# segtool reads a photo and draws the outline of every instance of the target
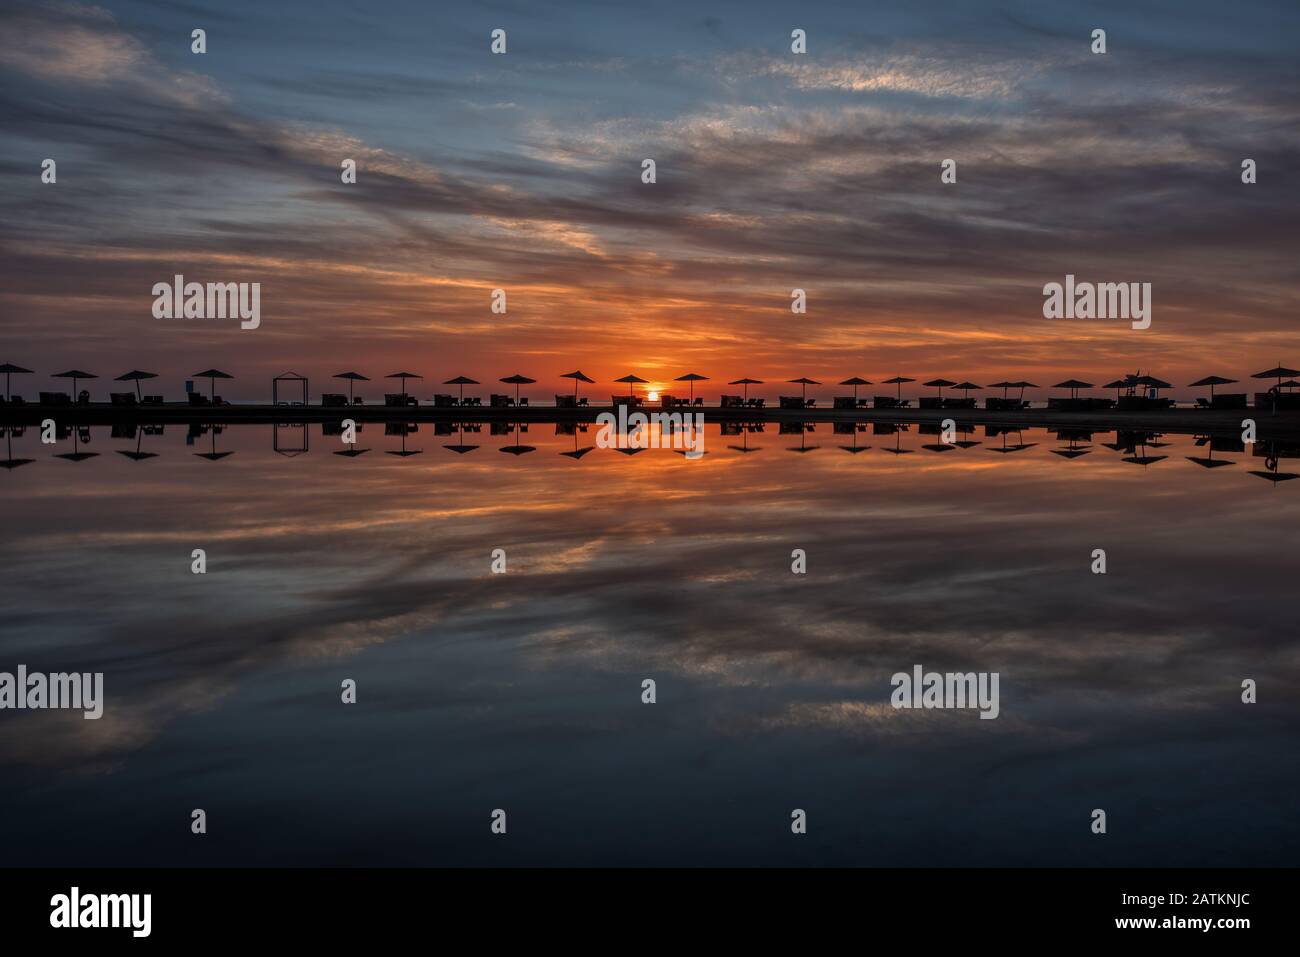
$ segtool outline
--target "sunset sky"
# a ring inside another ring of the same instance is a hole
[[[214,365],[236,374],[228,398],[265,398],[271,375],[290,369],[312,376],[315,393],[338,371],[423,373],[422,396],[458,372],[489,381],[517,371],[540,379],[539,395],[576,367],[600,381],[593,394],[630,371],[659,383],[691,370],[713,377],[705,392],[743,374],[769,380],[889,376],[1108,380],[1140,367],[1180,385],[1211,372],[1239,378],[1278,362],[1300,364],[1296,285],[1300,275],[1300,7],[1293,2],[1026,3],[453,3],[196,3],[7,4],[0,18],[0,246],[0,359],[37,369],[14,392],[49,388],[45,374],[77,366],[109,378],[135,367],[163,374],[159,389],[175,397],[186,374]],[[153,319],[151,286],[178,273],[192,280],[261,282],[262,325]],[[1085,281],[1153,283],[1153,324],[1042,319],[1042,287],[1070,273]],[[792,288],[808,290],[808,314],[790,314]],[[808,54],[790,53],[790,30],[807,30]],[[339,182],[343,158],[358,160],[357,185]],[[508,315],[489,311],[494,287],[508,291]],[[1092,55],[1089,34],[1105,28],[1110,52]],[[489,53],[492,29],[507,30],[508,53]],[[58,161],[58,184],[40,183],[43,158]],[[207,29],[208,53],[189,52],[194,27]],[[1240,162],[1256,159],[1259,183],[1241,184]],[[958,183],[940,183],[940,163],[957,160]],[[656,159],[658,183],[640,182],[643,158]]]

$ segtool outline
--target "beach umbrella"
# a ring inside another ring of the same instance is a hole
[[[819,382],[806,377],[802,377],[786,381],[792,384],[801,384],[802,388],[802,395],[806,402],[806,386],[809,384],[822,384]]]
[[[873,383],[860,377],[854,376],[840,382],[839,385],[853,385],[855,405],[856,405],[858,394],[858,387],[862,385],[869,385]]]
[[[400,372],[387,375],[386,378],[399,378],[402,382],[402,396],[406,397],[406,385],[408,379],[422,379],[422,375],[406,372]]]
[[[1172,388],[1171,384],[1150,375],[1138,375],[1130,378],[1130,383],[1149,387],[1158,393],[1159,389],[1164,388]]]
[[[10,376],[13,374],[31,374],[32,370],[9,363],[0,364],[0,370],[6,377],[6,383],[5,396],[10,396]]]
[[[621,383],[627,383],[629,386],[629,397],[633,396],[633,384],[644,384],[648,381],[634,374],[630,374],[619,378],[613,381]]]
[[[763,384],[763,380],[759,380],[747,377],[729,382],[730,385],[741,384],[744,388],[744,397],[747,402],[748,397],[747,392],[749,384]]]
[[[982,387],[969,381],[965,381],[956,385],[955,388],[959,388],[963,390],[964,394],[964,398],[967,397],[970,389],[980,390]]]
[[[1284,367],[1279,365],[1271,369],[1252,374],[1252,378],[1262,379],[1275,378],[1278,380],[1278,386],[1280,389],[1282,379],[1291,377],[1300,376],[1300,370],[1297,370]]]
[[[406,445],[407,433],[416,426],[410,426],[406,423],[390,423],[385,429],[385,434],[400,434],[401,440],[401,448],[398,450],[385,450],[386,454],[390,454],[399,457],[408,457],[421,454],[423,450],[407,450]]]
[[[135,461],[139,461],[158,456],[158,453],[148,452],[141,451],[141,446],[144,430],[140,429],[137,433],[137,446],[135,450],[116,450],[121,454]]]
[[[690,384],[690,392],[692,404],[694,399],[693,392],[693,386],[695,381],[704,381],[709,377],[694,373],[689,373],[685,375],[677,377],[674,381],[688,381]]]
[[[516,385],[516,407],[519,403],[519,389],[522,384],[533,384],[536,380],[519,374],[515,374],[498,380],[503,383]]]
[[[83,379],[95,379],[99,376],[79,370],[70,370],[68,371],[56,374],[52,377],[59,378],[71,378],[73,381],[73,398],[76,398],[78,380]]]
[[[516,423],[516,429],[515,433],[516,439],[516,444],[509,446],[503,446],[498,451],[518,456],[532,452],[536,450],[534,446],[518,444],[518,426]]]
[[[74,449],[73,453],[60,453],[55,456],[70,461],[79,462],[96,456],[100,453],[90,452],[83,452],[78,450],[78,443],[79,429],[73,429]],[[88,430],[87,434],[89,438]]]
[[[579,370],[570,373],[562,374],[561,377],[570,378],[574,380],[574,395],[576,399],[578,388],[578,382],[585,382],[589,384],[594,384],[595,380],[587,376]]]
[[[353,393],[355,381],[370,381],[369,377],[353,371],[336,374],[332,378],[344,379],[349,381],[349,404],[353,404]]]
[[[361,456],[370,450],[369,448],[358,449],[354,447],[350,447],[346,449],[333,451],[333,454],[345,457],[354,458]]]
[[[209,378],[210,382],[210,401],[213,401],[215,396],[215,380],[219,378],[222,379],[233,379],[231,375],[219,370],[211,369],[198,373],[192,374],[192,378]]]
[[[463,386],[467,384],[475,385],[480,384],[478,381],[463,375],[459,375],[452,379],[447,380],[442,384],[455,384],[459,386],[458,403],[463,401]]]
[[[1226,378],[1215,375],[1211,375],[1189,384],[1189,387],[1196,387],[1209,386],[1211,390],[1211,401],[1214,397],[1214,390],[1216,385],[1232,384],[1238,382],[1238,380]]]
[[[1019,400],[1023,401],[1024,388],[1040,388],[1036,384],[1022,380],[1011,383],[1011,387],[1017,387],[1020,389]]]
[[[916,380],[908,377],[897,376],[889,379],[884,380],[884,384],[897,384],[897,397],[901,402],[901,384],[913,382]]]
[[[12,454],[12,430],[7,430],[6,435],[7,451],[5,460],[0,461],[0,466],[8,470],[12,470],[35,461],[32,459],[14,458]]]
[[[1285,388],[1289,390],[1295,388],[1300,387],[1300,381],[1292,380],[1287,380],[1287,381],[1279,383],[1280,388]]]
[[[1003,399],[1007,399],[1007,390],[1012,387],[1016,387],[1017,383],[1004,380],[998,383],[990,384],[989,388],[1003,388]]]
[[[1066,388],[1071,390],[1071,399],[1077,398],[1077,393],[1079,389],[1083,389],[1094,388],[1093,384],[1074,379],[1068,379],[1061,383],[1056,384],[1051,388]]]
[[[458,443],[450,445],[444,445],[443,447],[458,454],[462,455],[481,447],[475,444],[465,444],[463,440],[464,427],[463,422],[458,422]],[[468,383],[456,383],[459,384],[470,384]]]
[[[116,377],[115,381],[134,381],[136,385],[138,401],[141,397],[140,387],[139,384],[140,380],[156,378],[157,374],[134,370],[123,375]]]
[[[234,453],[230,451],[217,452],[215,449],[215,437],[217,430],[216,426],[209,426],[208,429],[211,439],[210,451],[207,453],[192,453],[209,461],[218,461]]]
[[[1102,387],[1106,389],[1115,388],[1117,391],[1117,402],[1118,400],[1120,391],[1130,385],[1129,379],[1118,379],[1106,384]]]
[[[1199,445],[1209,444],[1209,455],[1206,457],[1193,457],[1191,456],[1185,457],[1190,461],[1202,467],[1210,469],[1237,464],[1233,461],[1213,458],[1214,446],[1212,436],[1206,436],[1197,440],[1196,444]]]
[[[923,383],[927,387],[937,387],[939,390],[939,397],[942,398],[942,389],[945,387],[952,387],[956,385],[956,383],[952,381],[940,378]]]

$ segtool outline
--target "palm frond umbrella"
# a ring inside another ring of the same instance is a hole
[[[1071,399],[1077,399],[1078,390],[1083,389],[1089,389],[1094,387],[1093,384],[1074,379],[1068,379],[1061,383],[1056,384],[1051,388],[1056,388],[1071,389]]]
[[[503,383],[516,385],[516,401],[515,405],[519,406],[519,389],[522,384],[533,384],[536,380],[520,374],[514,374],[514,375],[502,378],[498,380]]]
[[[629,386],[629,397],[633,397],[633,384],[646,384],[648,381],[634,374],[628,374],[613,381],[621,383],[627,383]]]
[[[809,384],[816,384],[820,385],[821,383],[806,377],[795,378],[787,381],[792,384],[801,384],[802,388],[802,397],[806,404],[806,386]]]
[[[406,384],[408,379],[423,379],[422,375],[406,372],[398,372],[386,376],[386,378],[396,378],[401,380],[402,384],[402,395],[404,399],[407,391]]]
[[[854,396],[855,408],[857,403],[859,386],[872,384],[871,381],[857,376],[853,376],[838,383],[841,385],[851,385],[854,390]]]
[[[690,384],[690,393],[692,405],[694,401],[693,388],[695,381],[704,381],[709,377],[694,373],[690,373],[678,377],[673,381],[688,381]]]
[[[349,371],[343,373],[335,374],[333,378],[345,379],[349,381],[349,404],[353,404],[354,396],[354,387],[355,381],[370,381],[369,377],[353,371]]]
[[[1196,387],[1209,386],[1211,391],[1211,402],[1214,398],[1214,390],[1217,385],[1223,385],[1236,383],[1240,380],[1226,378],[1215,375],[1210,375],[1188,385],[1192,388]]]
[[[6,377],[5,397],[9,396],[11,391],[10,378],[11,374],[32,374],[33,370],[28,369],[11,363],[0,364],[0,372],[4,373]]]
[[[137,399],[141,400],[140,380],[156,378],[157,374],[136,370],[132,371],[120,376],[116,377],[115,381],[135,381],[137,392]]]
[[[749,384],[763,384],[763,380],[759,380],[747,377],[728,382],[729,385],[734,385],[739,384],[743,386],[744,396],[747,403],[748,397],[747,391]]]
[[[1271,369],[1252,374],[1252,378],[1263,379],[1272,378],[1276,378],[1279,389],[1283,378],[1288,378],[1300,376],[1300,370],[1297,370],[1284,367],[1279,365]]]
[[[447,385],[454,384],[458,385],[459,389],[458,398],[458,404],[463,402],[463,389],[464,385],[469,384],[476,385],[480,384],[478,381],[463,375],[459,375],[454,378],[447,380],[443,383]]]
[[[579,382],[584,382],[590,384],[594,384],[595,380],[587,376],[579,370],[573,372],[562,374],[561,377],[574,379],[574,390],[573,394],[576,400],[578,390],[578,386]]]
[[[952,387],[957,385],[956,382],[940,378],[923,383],[927,387],[937,387],[939,391],[939,398],[942,398],[942,389],[945,387]]]
[[[94,379],[99,377],[97,375],[76,369],[54,374],[53,378],[71,378],[73,382],[72,390],[74,401],[76,398],[78,380],[85,379]]]
[[[901,376],[896,376],[886,380],[884,380],[884,384],[897,384],[897,397],[900,402],[901,400],[901,385],[905,383],[910,383],[916,381],[915,379]]]
[[[215,380],[219,378],[222,379],[233,379],[232,375],[216,369],[210,369],[202,372],[193,374],[192,378],[209,378],[210,382],[210,401],[214,401],[215,395]]]

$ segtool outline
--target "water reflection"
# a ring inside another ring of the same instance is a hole
[[[1297,488],[1281,484],[1300,449],[1202,436],[986,428],[945,438],[915,424],[729,424],[709,427],[706,456],[694,461],[662,450],[600,449],[579,424],[366,423],[349,450],[330,426],[180,426],[74,430],[49,447],[34,427],[6,430],[5,500],[0,668],[105,671],[106,716],[95,723],[51,712],[0,713],[0,839],[14,863],[474,863],[1253,864],[1291,861],[1299,838],[1292,808],[1299,670],[1293,644]],[[941,670],[999,670],[1003,716],[895,712],[887,706],[890,674],[918,663]],[[205,807],[230,836],[198,847],[184,840],[190,807]],[[488,810],[511,809],[510,847],[485,842]],[[1094,806],[1121,822],[1100,846],[1085,826]],[[810,810],[809,841],[791,843],[785,823],[793,806]],[[349,711],[337,699],[342,678],[357,679],[360,702]],[[1239,704],[1242,677],[1260,681],[1260,704]],[[659,704],[640,704],[642,678],[659,681]],[[1090,555],[1106,547],[1110,574],[1090,574]],[[190,574],[191,549],[207,550],[208,574]],[[808,575],[790,574],[794,548],[808,552]],[[508,552],[508,574],[489,572],[494,548]]]

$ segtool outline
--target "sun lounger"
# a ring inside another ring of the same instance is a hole
[[[1235,394],[1215,394],[1210,403],[1210,407],[1214,409],[1245,409],[1247,406],[1247,394],[1243,393]]]
[[[346,395],[333,393],[324,393],[321,397],[321,405],[324,407],[332,407],[347,406],[349,403]]]

